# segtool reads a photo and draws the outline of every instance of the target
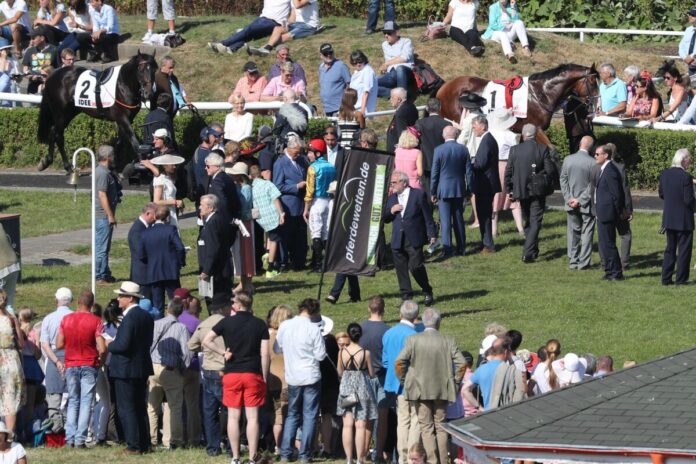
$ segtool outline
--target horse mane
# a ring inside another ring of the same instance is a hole
[[[551,69],[537,73],[532,74],[529,76],[529,80],[548,80],[567,72],[574,71],[590,70],[591,68],[585,66],[569,63],[567,64],[563,64]]]
[[[133,66],[137,67],[139,59],[144,59],[152,64],[157,70],[155,59],[153,55],[142,53],[138,51],[138,52],[129,59],[123,66],[128,68]]]

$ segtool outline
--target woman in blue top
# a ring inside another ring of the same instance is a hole
[[[500,0],[489,7],[489,24],[487,29],[482,36],[484,39],[491,40],[501,43],[502,48],[505,55],[512,64],[516,63],[516,59],[512,49],[512,43],[517,37],[523,47],[522,54],[530,58],[531,54],[529,47],[529,43],[525,26],[519,15],[516,0]]]

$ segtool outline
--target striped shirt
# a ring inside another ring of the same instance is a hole
[[[169,314],[165,317],[154,322],[153,343],[150,351],[153,364],[160,364],[169,367],[184,369],[190,365],[192,356],[188,347],[188,343],[190,336],[186,326],[178,321],[173,315]]]

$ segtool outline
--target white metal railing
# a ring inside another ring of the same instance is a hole
[[[550,28],[528,27],[527,31],[540,32],[563,33],[578,33],[580,42],[584,42],[585,34],[608,34],[631,35],[662,36],[683,36],[684,32],[682,31],[667,31],[645,30],[617,29],[587,28]]]
[[[617,117],[603,116],[597,116],[593,119],[593,123],[599,125],[633,128],[650,128],[660,130],[685,131],[696,131],[696,125],[692,125],[664,122],[658,122],[652,123],[649,121],[623,120]]]

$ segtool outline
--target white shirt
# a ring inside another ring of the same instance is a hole
[[[389,44],[389,42],[385,40],[382,44],[382,48],[384,56],[384,62],[389,61],[397,57],[403,58],[406,62],[391,65],[386,69],[389,71],[397,66],[407,66],[412,69],[414,62],[414,50],[411,39],[402,37],[393,44]]]
[[[17,23],[20,24],[26,28],[28,33],[32,28],[28,13],[28,9],[26,4],[24,0],[15,0],[12,6],[10,7],[6,0],[0,3],[0,9],[7,20],[8,19],[13,19],[17,12],[22,11],[23,13]]]
[[[79,15],[74,9],[69,9],[69,15],[74,21],[75,27],[68,25],[68,32],[85,32],[87,28],[91,27],[91,18],[89,10],[93,7],[89,6],[87,11]]]
[[[551,389],[549,382],[549,371],[547,365],[544,363],[539,363],[536,367],[532,375],[532,379],[536,382],[536,386],[534,387],[534,391],[536,395],[548,393]]]
[[[364,93],[369,92],[366,105],[366,112],[372,112],[375,110],[377,102],[377,94],[378,87],[376,74],[373,68],[367,63],[361,70],[357,70],[351,75],[350,87],[358,92],[357,101],[355,109],[360,111]]]
[[[67,26],[65,22],[65,18],[67,14],[66,8],[63,3],[58,2],[55,6],[56,13],[63,13],[63,19],[60,20],[55,27],[66,32],[69,32]],[[45,9],[39,9],[37,12],[37,18],[50,21],[53,19],[53,12]]]
[[[161,174],[153,179],[153,188],[162,186],[162,193],[161,200],[176,200],[177,189],[174,183],[170,177],[164,174]],[[176,206],[170,206],[168,207],[170,214],[170,224],[174,225],[178,227],[178,223]]]
[[[224,129],[225,138],[237,142],[241,141],[243,139],[252,135],[253,127],[253,113],[245,112],[241,116],[230,113],[226,115]]]
[[[0,452],[0,463],[8,463],[14,464],[21,459],[26,457],[26,452],[22,445],[18,443],[14,442],[10,444],[10,448],[5,452]]]
[[[398,200],[399,204],[403,206],[403,208],[400,212],[401,216],[403,217],[409,197],[410,191],[410,187],[406,187],[402,193],[397,195]]]
[[[285,379],[289,386],[305,386],[314,384],[321,379],[319,364],[326,356],[325,344],[318,325],[311,322],[308,317],[301,315],[285,321],[280,325],[273,350],[278,353],[282,352],[284,356],[285,372]]]
[[[261,15],[263,17],[273,20],[279,24],[282,24],[285,20],[286,22],[289,15],[291,5],[290,0],[265,0]]]
[[[327,146],[327,160],[331,165],[335,166],[339,144],[337,144],[334,148],[333,150]]]
[[[498,145],[499,149],[499,161],[504,161],[508,160],[510,148],[518,144],[518,140],[516,134],[509,130],[500,130],[492,129],[490,132],[496,141]]]
[[[143,218],[139,216],[139,218],[138,218],[146,228],[149,228],[150,226]]]
[[[126,308],[123,312],[122,317],[125,318],[125,317],[129,311],[133,308],[138,307],[138,304],[132,304]]]
[[[319,9],[317,0],[310,0],[309,4],[308,4],[303,7],[298,9],[293,6],[295,13],[296,22],[300,23],[304,23],[309,26],[317,29],[320,25],[319,13]]]
[[[476,23],[476,12],[479,2],[477,1],[470,3],[464,3],[459,0],[450,0],[449,7],[453,9],[453,14],[451,22],[451,26],[459,29],[465,32],[474,28]]]

